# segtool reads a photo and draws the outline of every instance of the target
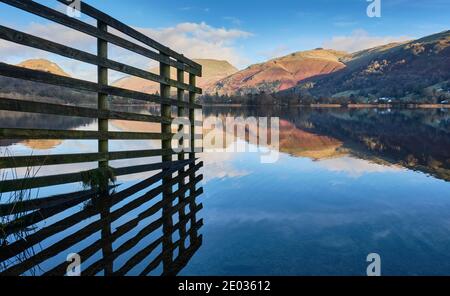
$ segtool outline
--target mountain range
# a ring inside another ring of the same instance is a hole
[[[278,98],[287,99],[296,99],[309,98],[311,103],[315,101],[323,102],[325,98],[331,98],[340,103],[352,100],[359,102],[370,102],[380,99],[391,100],[396,99],[411,102],[424,102],[436,103],[450,98],[450,30],[418,39],[401,43],[393,43],[380,46],[353,53],[348,53],[327,49],[318,49],[293,53],[289,55],[251,66],[219,81],[213,86],[207,89],[206,93],[221,95],[242,95],[268,93],[277,93]]]
[[[297,52],[262,63],[252,65],[240,71],[228,62],[210,59],[194,59],[203,66],[203,75],[197,79],[197,85],[202,88],[206,95],[220,97],[225,96],[244,96],[264,93],[299,100],[307,97],[312,102],[327,98],[345,101],[354,100],[361,102],[390,98],[409,101],[443,100],[450,98],[450,30],[418,39],[401,43],[393,43],[352,53],[320,48],[312,50]],[[160,87],[157,83],[136,77],[128,76],[113,82],[113,86],[151,93],[157,93]],[[44,71],[64,76],[70,76],[63,69],[53,62],[41,59],[23,61],[18,65],[32,69]],[[17,82],[12,83],[3,76],[0,80],[2,92],[20,92],[24,86]],[[47,93],[40,88],[26,88],[33,96],[36,92]],[[176,72],[171,70],[171,78],[176,80]],[[150,72],[158,74],[159,68],[152,68]]]
[[[325,75],[320,75],[301,81],[293,88],[288,91],[302,95],[310,95],[314,97],[327,97],[358,98],[362,97],[387,98],[395,98],[408,101],[421,101],[424,97],[441,96],[446,99],[450,94],[450,30],[441,33],[429,36],[416,40],[400,43],[389,44],[347,55],[339,60],[346,65],[341,70]]]
[[[208,93],[223,95],[233,95],[237,94],[243,95],[251,93],[259,93],[263,92],[270,93],[288,89],[296,86],[298,82],[319,75],[325,75],[339,70],[345,68],[345,64],[340,61],[347,53],[333,50],[316,49],[308,51],[297,52],[259,64],[252,65],[245,69],[216,82],[216,83],[204,91]]]

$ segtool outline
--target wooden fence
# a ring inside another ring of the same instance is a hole
[[[97,262],[96,267],[83,273],[96,275],[100,269],[106,274],[126,274],[125,270],[117,271],[107,266],[106,261],[111,265],[115,258],[133,246],[128,242],[124,250],[117,252],[111,249],[112,242],[138,224],[143,219],[161,210],[163,215],[148,226],[140,238],[162,225],[163,236],[154,243],[146,247],[144,252],[136,255],[143,256],[161,244],[163,251],[160,257],[164,269],[162,274],[174,274],[192,251],[200,245],[201,239],[197,231],[202,222],[196,220],[196,212],[202,207],[196,203],[196,197],[203,191],[195,186],[202,177],[195,174],[203,163],[197,163],[195,143],[202,135],[195,135],[195,126],[201,126],[201,121],[196,121],[195,110],[202,107],[194,102],[196,94],[201,94],[201,90],[196,85],[196,76],[201,76],[201,66],[121,22],[81,1],[80,11],[98,22],[95,26],[39,3],[29,0],[0,0],[8,5],[91,36],[97,39],[97,55],[93,54],[0,25],[0,38],[10,42],[37,49],[96,66],[98,74],[97,83],[16,66],[0,62],[0,75],[13,78],[73,89],[97,94],[97,108],[85,107],[0,97],[0,110],[62,116],[93,118],[98,121],[98,129],[94,131],[37,129],[33,128],[0,128],[0,140],[16,140],[81,139],[98,140],[98,152],[86,153],[0,157],[0,169],[94,162],[98,163],[98,171],[110,170],[114,176],[119,176],[152,171],[155,175],[125,190],[111,194],[109,179],[90,190],[20,202],[0,205],[0,217],[11,216],[22,213],[19,219],[0,224],[3,240],[12,235],[80,203],[90,202],[91,206],[46,228],[41,229],[27,237],[19,238],[12,244],[0,246],[0,262],[5,263],[3,272],[10,274],[20,274],[81,240],[99,229],[103,229],[101,239],[83,251],[83,256],[91,255],[99,249],[103,249],[103,259]],[[0,181],[0,194],[83,181],[86,172],[79,172]],[[5,262],[27,250],[43,240],[99,213],[100,220],[78,231],[79,235],[73,235],[17,264],[11,266]],[[160,94],[149,94],[108,85],[108,69],[159,83]],[[108,43],[158,62],[160,66],[160,75],[110,59],[108,55]],[[176,117],[186,117],[191,121],[190,153],[174,153],[172,149],[172,112],[177,107]],[[154,115],[110,110],[108,100],[114,96],[160,105],[160,114]],[[161,132],[117,132],[108,130],[108,120],[121,120],[160,123]],[[109,152],[109,140],[158,140],[161,144],[160,149]],[[133,208],[159,195],[163,198],[158,204],[111,232],[111,223],[125,214],[129,208]],[[109,161],[159,156],[162,162],[115,168],[110,167]],[[113,212],[109,212],[112,206],[131,196],[135,199]],[[158,184],[161,186],[151,189],[141,197],[133,197],[137,192]],[[64,262],[48,273],[63,274]],[[178,230],[180,238],[178,242],[173,242],[172,237],[173,232]],[[171,67],[176,69],[177,79],[170,79]],[[192,248],[186,248],[183,241],[189,236]],[[171,98],[171,88],[177,88],[177,98]],[[71,4],[73,0],[56,0],[65,5]],[[173,251],[178,247],[178,259],[174,260]],[[178,214],[178,223],[174,225],[172,217]],[[188,83],[184,82],[185,73],[190,77]],[[109,33],[110,27],[121,34]],[[145,270],[150,271],[158,259]],[[139,242],[139,238],[132,238],[134,244]],[[192,229],[186,230],[187,221]],[[140,262],[135,257],[133,263]]]

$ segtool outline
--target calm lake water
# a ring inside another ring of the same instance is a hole
[[[201,153],[204,192],[196,199],[204,205],[196,216],[203,219],[203,225],[198,231],[203,237],[201,245],[180,271],[179,275],[365,275],[367,266],[366,258],[369,253],[378,253],[381,257],[382,275],[450,275],[450,110],[338,109],[265,108],[261,109],[205,107],[203,118],[276,116],[280,118],[280,157],[276,163],[261,163],[261,154],[252,152],[229,153],[209,152]],[[14,155],[96,152],[97,141],[54,141],[2,141],[1,154]],[[2,127],[12,126],[19,127],[96,129],[96,123],[80,119],[62,120],[55,125],[43,117],[31,116],[0,120]],[[40,262],[38,268],[32,267],[24,274],[41,274],[66,260],[67,253],[87,248],[98,239],[98,234],[81,239],[75,246]],[[91,222],[86,218],[67,230],[50,237],[34,247],[32,254],[37,254]],[[159,148],[157,141],[111,141],[111,151]],[[95,168],[95,163],[60,166],[42,166],[34,175],[38,176]],[[82,190],[81,183],[34,189],[30,196],[45,196]],[[116,271],[138,253],[138,246],[144,246],[155,239],[155,234],[150,234],[116,260],[111,268]],[[37,223],[30,233],[79,211],[80,207],[74,207]],[[112,250],[116,249],[159,216],[155,214],[113,243]],[[126,188],[138,182],[150,174],[141,173],[118,179],[119,188]],[[148,130],[149,126],[136,126],[131,123],[112,121],[109,126],[113,130]],[[112,167],[161,161],[159,156],[151,158],[111,162]],[[147,266],[152,259],[144,258],[126,273],[134,276]],[[112,229],[136,217],[136,213],[130,212],[113,223]],[[93,263],[104,255],[100,250],[87,260]],[[20,259],[3,262],[4,269]],[[150,275],[162,273],[159,266]],[[1,201],[6,203],[9,197],[4,193]],[[143,204],[139,210],[144,210],[152,204]],[[17,170],[18,175],[25,174],[24,170]],[[246,143],[246,138],[234,140]],[[249,133],[256,133],[249,127]]]

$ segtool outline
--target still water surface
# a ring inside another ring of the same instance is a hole
[[[197,215],[205,221],[199,232],[203,235],[202,244],[179,274],[184,275],[364,275],[367,267],[366,257],[370,253],[379,253],[382,261],[382,273],[386,275],[450,275],[450,115],[448,110],[328,109],[272,109],[218,108],[206,107],[202,117],[223,117],[280,116],[280,159],[274,164],[262,164],[258,153],[203,153],[199,155],[204,164],[202,169],[204,193],[197,198],[204,205]],[[95,152],[98,147],[96,141],[64,141],[2,142],[2,153],[13,155]],[[153,141],[111,141],[110,150],[157,149],[157,143]],[[57,170],[74,171],[94,168],[95,164],[40,167],[36,175],[54,174]],[[82,189],[80,183],[39,189],[32,196],[45,196]],[[52,124],[40,117],[24,117],[14,121],[2,122],[2,126],[26,124],[44,128]],[[64,261],[67,252],[62,252],[39,265],[32,273],[39,274]],[[96,129],[96,122],[73,120],[51,128]],[[48,239],[37,249],[54,244],[89,221],[81,221],[75,228]],[[111,130],[133,130],[150,127],[112,121]],[[143,179],[143,174],[138,174],[117,180],[123,189]],[[113,167],[161,160],[155,157],[124,162],[112,162]],[[132,249],[116,260],[112,268],[118,268],[137,252]],[[149,263],[144,260],[126,274],[137,274]],[[84,248],[96,240],[90,237],[77,244],[76,248]],[[119,219],[125,222],[134,217],[132,212]],[[136,230],[124,235],[124,241],[136,235]],[[41,227],[52,223],[52,217],[36,226]],[[90,260],[94,261],[103,255],[99,251]],[[155,239],[151,236],[144,239],[140,244]],[[8,198],[2,195],[2,203]],[[121,242],[115,242],[114,249]]]

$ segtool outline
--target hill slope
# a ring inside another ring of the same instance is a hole
[[[437,93],[431,94],[433,88],[442,89],[440,85],[445,85],[450,79],[450,30],[429,36],[416,40],[403,43],[390,44],[355,53],[341,59],[345,64],[345,68],[333,73],[309,79],[301,83],[290,91],[297,93],[309,94],[315,97],[354,97],[363,100],[376,99],[382,97],[396,98],[400,100],[418,101],[430,96],[439,97]],[[444,93],[449,91],[444,86]]]
[[[266,92],[275,92],[287,89],[297,85],[298,82],[308,78],[334,72],[343,68],[344,64],[339,60],[346,55],[346,53],[332,50],[317,49],[315,50],[293,53],[289,55],[271,60],[267,62],[253,65],[219,81],[205,91],[208,93],[229,94],[242,94]]]
[[[202,65],[202,77],[197,77],[197,86],[203,89],[206,89],[219,80],[232,74],[238,71],[237,69],[228,62],[210,59],[194,59],[194,61]],[[114,86],[149,93],[154,93],[159,92],[160,88],[159,84],[151,81],[136,77],[129,76],[121,79],[113,83]],[[171,79],[176,79],[176,72],[172,68],[171,75]],[[159,68],[154,68],[149,71],[158,74],[159,74]],[[188,81],[185,76],[185,81]]]
[[[29,59],[18,64],[17,66],[23,67],[29,69],[42,71],[54,74],[67,77],[71,76],[65,72],[62,68],[60,68],[57,64],[45,59]]]

